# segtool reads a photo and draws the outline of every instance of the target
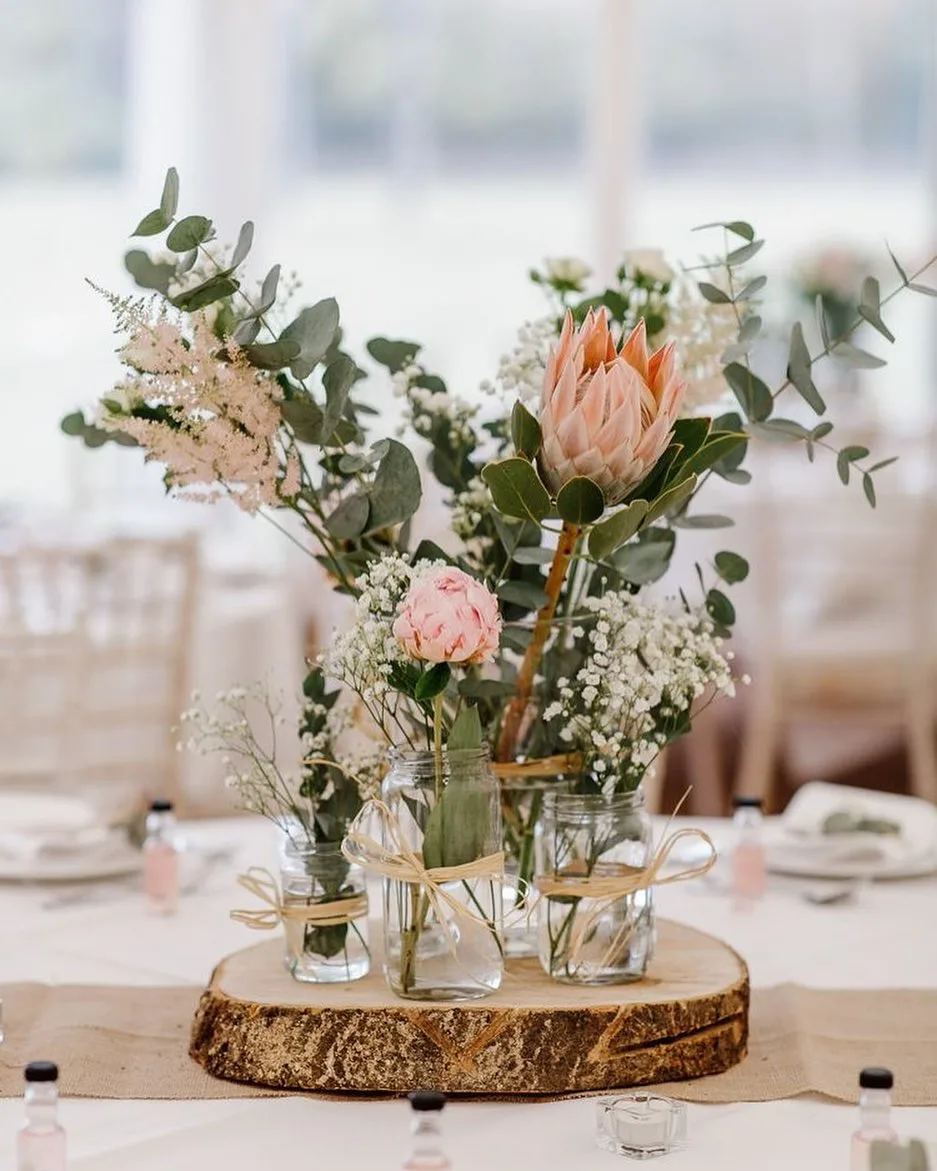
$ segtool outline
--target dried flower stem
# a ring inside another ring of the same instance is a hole
[[[545,587],[548,600],[538,612],[531,641],[526,650],[517,679],[517,690],[506,712],[499,736],[496,757],[500,761],[513,760],[522,719],[532,691],[536,671],[540,663],[563,586],[581,531],[580,527],[569,522],[564,522]]]

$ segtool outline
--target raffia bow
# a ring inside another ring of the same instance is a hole
[[[366,916],[368,912],[368,898],[365,891],[349,897],[325,902],[315,902],[298,904],[286,903],[276,879],[266,868],[253,867],[238,877],[238,884],[266,905],[265,909],[231,910],[230,918],[254,930],[273,930],[281,923],[288,924],[293,923],[323,927],[345,924]]]
[[[426,868],[421,854],[406,845],[400,823],[386,804],[379,800],[371,800],[364,805],[352,823],[342,845],[342,852],[346,860],[359,866],[368,873],[399,882],[419,886],[425,894],[442,928],[449,934],[445,907],[453,915],[476,922],[489,930],[494,929],[491,921],[468,906],[444,889],[444,885],[479,878],[492,878],[502,875],[505,855],[500,851],[457,866]],[[361,828],[372,817],[378,820],[382,840],[390,843],[389,849]]]

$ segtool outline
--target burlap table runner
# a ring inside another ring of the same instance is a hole
[[[724,1074],[660,1087],[674,1096],[692,1102],[720,1103],[775,1100],[812,1092],[841,1101],[855,1101],[858,1070],[868,1064],[884,1065],[894,1070],[898,1105],[937,1105],[937,991],[895,990],[855,991],[816,991],[791,984],[752,992],[750,1049],[747,1060]],[[200,989],[183,987],[124,987],[22,984],[3,987],[6,1039],[0,1047],[0,1097],[18,1096],[22,1091],[22,1068],[30,1059],[53,1059],[60,1065],[62,1092],[74,1097],[132,1099],[199,1099],[273,1096],[277,1092],[214,1080],[187,1056],[188,1036]]]

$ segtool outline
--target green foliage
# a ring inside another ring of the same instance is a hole
[[[285,339],[281,337],[273,342],[265,343],[246,342],[241,346],[245,356],[251,364],[260,369],[273,371],[286,368],[298,357],[301,349],[299,342],[294,339]],[[256,320],[248,323],[255,330],[254,337],[259,331],[259,324]]]
[[[636,500],[614,513],[592,528],[589,537],[589,551],[592,557],[600,561],[605,559],[632,538],[638,530],[647,515],[649,504],[644,500]]]
[[[232,270],[237,268],[247,257],[252,247],[254,230],[254,226],[251,221],[247,221],[241,227],[238,238],[229,263]]]
[[[830,352],[833,358],[854,369],[874,369],[883,367],[887,364],[885,360],[845,341],[840,341],[835,344]]]
[[[429,869],[464,865],[484,856],[491,830],[488,794],[469,780],[459,778],[457,763],[450,761],[454,772],[426,821],[422,848],[424,864]],[[453,750],[450,732],[449,749]]]
[[[696,488],[697,480],[696,475],[690,475],[661,494],[652,504],[643,523],[643,527],[649,527],[654,521],[667,514],[672,514],[676,512],[689,500]]]
[[[473,750],[480,748],[482,743],[482,730],[477,707],[472,705],[466,705],[454,721],[448,735],[447,746],[450,752]]]
[[[735,608],[727,596],[720,590],[713,588],[708,591],[706,598],[706,609],[716,626],[727,632],[734,625],[736,618]]]
[[[605,508],[605,500],[601,489],[588,477],[576,476],[562,486],[557,496],[557,509],[561,518],[568,523],[582,527],[601,518]]]
[[[345,410],[350,392],[356,380],[357,367],[353,360],[345,354],[340,354],[328,365],[323,375],[323,384],[326,394],[326,406],[323,419],[323,434],[328,435],[333,434]]]
[[[166,230],[172,222],[172,217],[165,214],[159,207],[147,214],[138,224],[132,233],[133,236],[151,236],[160,234]]]
[[[725,367],[723,373],[747,418],[753,422],[761,422],[769,417],[773,408],[773,398],[769,387],[747,367],[734,361]]]
[[[366,532],[370,533],[405,522],[417,511],[422,497],[422,486],[419,470],[410,450],[397,440],[387,440],[388,448],[380,462],[370,493],[370,509]]]
[[[448,663],[442,662],[433,664],[421,674],[414,687],[413,696],[418,701],[426,701],[431,700],[445,692],[451,677],[451,669]]]
[[[511,416],[511,433],[516,453],[531,461],[535,459],[539,452],[542,440],[541,430],[538,421],[526,408],[519,399],[514,405]]]
[[[159,211],[168,222],[172,222],[177,212],[179,193],[179,176],[175,167],[171,167],[167,170],[161,195]]]
[[[382,337],[376,337],[369,340],[366,345],[367,351],[375,361],[384,366],[393,374],[398,372],[413,363],[422,348],[418,343],[400,340],[392,340]]]
[[[167,237],[166,245],[172,252],[183,253],[196,248],[212,237],[213,227],[211,220],[203,216],[193,215],[185,218],[175,224]]]
[[[733,552],[727,551],[720,551],[715,555],[714,562],[716,570],[721,578],[728,584],[736,584],[745,580],[749,574],[749,563],[745,558]]]
[[[549,494],[541,482],[532,464],[523,458],[515,457],[488,463],[482,471],[482,478],[489,488],[496,508],[506,516],[530,520],[538,524],[550,514],[552,505]]]
[[[240,285],[236,279],[230,276],[222,274],[216,274],[188,290],[183,291],[171,299],[171,303],[177,308],[186,312],[194,312],[215,302],[230,296],[239,289]]]
[[[288,339],[298,342],[300,347],[299,355],[291,362],[290,369],[293,375],[300,380],[307,378],[325,356],[334,339],[339,326],[339,308],[334,298],[328,297],[303,310],[280,334],[281,340]]]
[[[770,419],[763,423],[749,423],[746,429],[751,436],[770,442],[779,443],[799,442],[812,436],[811,431],[794,420],[780,419]]]
[[[538,610],[547,604],[549,599],[542,586],[524,580],[509,580],[498,585],[497,596],[503,601],[519,605],[529,612]]]
[[[787,378],[817,415],[825,413],[826,405],[813,382],[811,372],[811,358],[804,339],[802,325],[798,322],[792,327],[787,370]]]
[[[342,501],[326,519],[326,527],[333,536],[341,540],[352,540],[360,536],[364,531],[368,521],[370,510],[369,498],[363,493],[357,492]]]
[[[139,288],[160,292],[164,296],[168,295],[170,282],[176,273],[176,267],[166,262],[154,262],[145,251],[138,249],[127,251],[124,258],[125,267]]]
[[[697,226],[693,231],[702,231],[717,228],[722,228],[744,239],[749,242],[753,241],[755,237],[755,231],[751,224],[744,221],[718,221]]]
[[[621,547],[611,558],[611,564],[624,580],[637,586],[652,584],[663,576],[669,567],[676,541],[676,534],[671,528],[653,527],[640,532],[637,539]]]

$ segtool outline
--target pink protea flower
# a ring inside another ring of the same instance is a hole
[[[571,313],[567,312],[560,337],[548,360],[542,390],[540,420],[543,441],[538,461],[545,484],[554,493],[575,476],[588,476],[602,489],[608,503],[616,503],[647,474],[667,448],[686,388],[677,375],[673,342],[649,356],[643,319],[617,351],[611,334],[604,306],[597,314],[591,308],[581,328],[575,329]]]
[[[441,567],[417,579],[410,588],[393,626],[393,634],[410,658],[436,663],[477,664],[491,659],[500,644],[501,621],[496,598],[484,585],[457,568]]]

